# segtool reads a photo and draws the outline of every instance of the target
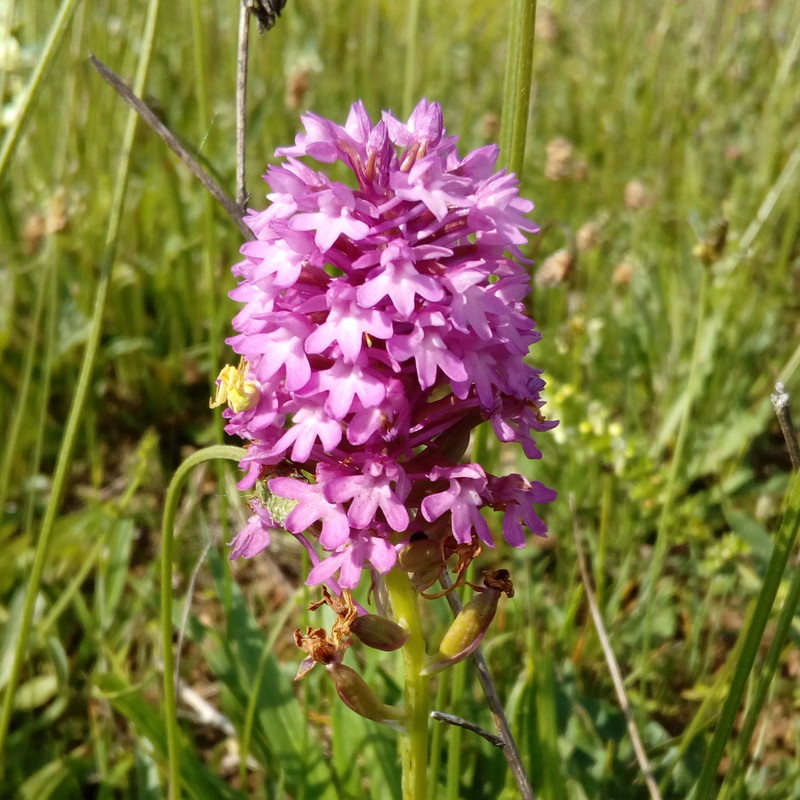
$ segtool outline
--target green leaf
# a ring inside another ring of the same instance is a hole
[[[62,643],[59,639],[53,636],[48,636],[46,642],[46,647],[52,663],[55,669],[59,685],[63,686],[67,684],[69,673],[69,659]]]
[[[116,612],[128,578],[131,546],[134,533],[134,521],[130,517],[115,522],[107,535],[108,553],[102,557],[98,566],[98,589],[95,595],[96,614],[102,631],[108,631],[113,624]]]
[[[773,544],[772,538],[764,526],[746,513],[732,510],[729,503],[723,503],[723,512],[732,532],[749,545],[755,557],[765,565],[772,556]]]
[[[5,631],[0,648],[0,689],[4,688],[9,678],[11,672],[14,650],[21,626],[26,591],[26,587],[23,583],[17,589],[10,604],[7,617],[4,623]]]

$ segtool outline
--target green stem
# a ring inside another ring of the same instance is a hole
[[[500,148],[500,161],[506,166],[510,166],[510,157],[515,111],[515,102],[517,73],[515,56],[519,51],[519,38],[521,34],[521,26],[516,24],[521,0],[511,0],[510,6],[507,57],[504,76],[502,108],[501,110],[499,144]]]
[[[174,667],[172,609],[172,578],[174,526],[181,491],[192,469],[201,463],[216,459],[239,461],[247,454],[243,448],[223,445],[215,445],[193,453],[177,469],[171,481],[166,495],[162,527],[161,572],[161,621],[163,668],[164,714],[167,740],[169,793],[170,800],[180,800],[180,756],[179,733],[177,721]]]
[[[63,495],[79,426],[84,417],[87,398],[99,347],[103,315],[110,280],[126,189],[137,116],[130,113],[124,133],[100,272],[87,344],[58,456],[50,494],[32,564],[15,652],[0,715],[0,754],[8,731],[18,681],[30,631],[36,599],[38,595],[51,537]],[[150,0],[135,82],[136,90],[141,93],[144,86],[152,52],[159,1]],[[0,154],[0,174],[13,147],[17,130],[12,128],[7,136]],[[68,15],[75,3],[64,3],[54,27],[66,26]],[[46,46],[46,52],[55,47],[60,37],[58,30],[53,30]],[[31,92],[38,85],[39,69],[31,82]]]
[[[420,0],[408,0],[407,5],[406,32],[406,54],[403,99],[403,113],[408,117],[411,113],[415,104],[414,100],[416,91],[418,58],[418,38],[420,7]]]
[[[452,726],[448,739],[447,778],[446,796],[450,800],[458,800],[460,791],[462,762],[461,755],[463,746],[464,730],[457,726]],[[450,669],[452,683],[450,708],[454,709],[461,708],[464,701],[464,696],[466,689],[466,660],[456,664]]]
[[[405,672],[406,731],[401,740],[402,782],[402,800],[425,800],[427,795],[428,727],[430,701],[430,678],[419,675],[425,664],[426,653],[416,594],[406,573],[395,568],[387,575],[386,580],[396,620],[409,631],[409,637],[403,648]]]
[[[512,0],[510,17],[508,51],[504,81],[500,134],[500,162],[521,180],[523,171],[532,78],[536,6],[536,0]],[[485,467],[489,452],[488,440],[490,427],[483,424],[475,430],[473,441],[473,460]]]
[[[505,165],[521,179],[523,169],[532,80],[536,6],[536,0],[513,0],[509,33],[509,53],[504,84],[504,97],[501,121],[501,157]]]

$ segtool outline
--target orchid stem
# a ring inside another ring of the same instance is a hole
[[[403,648],[405,672],[406,731],[401,741],[402,783],[402,800],[425,800],[427,793],[428,733],[430,697],[430,677],[419,675],[425,664],[425,645],[419,614],[417,597],[406,572],[395,568],[385,577],[396,621],[409,631],[409,637]]]

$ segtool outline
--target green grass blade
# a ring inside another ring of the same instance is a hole
[[[286,672],[281,669],[273,653],[263,658],[263,633],[246,604],[239,587],[234,583],[231,588],[231,609],[224,638],[218,636],[216,630],[208,633],[219,645],[208,652],[209,665],[225,688],[230,705],[229,715],[235,722],[244,719],[252,694],[256,695],[256,718],[252,730],[252,744],[273,772],[280,774],[292,795],[317,800],[337,798],[330,770],[322,755],[320,744],[309,733],[308,722],[293,693]],[[226,590],[223,565],[219,554],[213,550],[208,554],[214,583],[219,597],[223,597]]]
[[[21,668],[33,615],[35,600],[39,590],[49,542],[64,492],[68,472],[99,348],[103,312],[108,291],[125,196],[137,116],[130,112],[123,141],[106,237],[100,277],[96,292],[90,332],[58,457],[52,488],[37,544],[29,580],[21,628],[0,716],[0,752],[2,752],[8,730],[17,682]],[[135,84],[136,90],[141,94],[145,81],[152,51],[159,0],[150,0],[147,19]],[[0,172],[3,163],[0,158]]]
[[[685,400],[681,403],[680,422],[677,438],[668,473],[665,495],[659,518],[653,555],[643,590],[645,614],[641,660],[641,690],[643,697],[647,695],[647,681],[653,618],[655,610],[658,581],[663,571],[677,490],[689,430],[692,417],[691,413],[700,384],[699,376],[700,356],[704,337],[706,297],[710,280],[709,269],[701,266],[702,270],[700,289],[697,301],[697,320],[685,396]]]
[[[0,148],[0,180],[2,180],[6,167],[19,139],[20,132],[30,113],[37,92],[51,62],[57,51],[59,43],[68,26],[70,18],[79,0],[63,0],[49,33],[38,62],[31,76],[22,99],[19,110],[7,131]]]
[[[732,732],[736,717],[768,620],[800,526],[800,473],[795,473],[790,486],[784,515],[751,622],[743,633],[744,643],[731,680],[731,685],[698,782],[692,796],[693,800],[707,800],[715,791],[714,783],[719,765]]]
[[[16,446],[23,422],[29,411],[29,397],[38,342],[37,336],[31,336],[27,345],[21,379],[17,392],[16,401],[11,412],[11,419],[4,437],[3,457],[0,466],[0,508],[4,508],[9,488],[9,479],[16,455]],[[53,269],[40,271],[37,285],[36,298],[31,329],[39,332],[46,297],[45,286],[48,279],[52,280]]]
[[[750,742],[776,672],[783,649],[787,639],[800,602],[800,570],[795,565],[789,590],[780,612],[773,637],[763,665],[759,670],[757,678],[742,727],[736,738],[730,773],[725,780],[735,789],[737,780],[743,771]],[[796,534],[800,512],[800,493],[798,493],[794,504],[787,508],[785,513],[793,515]],[[788,550],[792,549],[787,539]]]
[[[241,768],[242,772],[241,777],[243,785],[252,736],[258,707],[258,698],[267,670],[277,639],[297,604],[297,599],[302,589],[298,589],[292,597],[288,599],[272,621],[272,630],[264,641],[260,658],[253,680],[252,688],[245,713],[242,734],[240,740]]]

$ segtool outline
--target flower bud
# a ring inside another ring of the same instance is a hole
[[[417,135],[420,141],[424,142],[430,146],[435,146],[441,139],[443,128],[443,114],[441,106],[437,103],[432,103],[419,121]]]
[[[472,432],[476,426],[482,422],[480,412],[465,413],[461,421],[435,438],[435,449],[437,456],[443,457],[455,463],[460,462],[470,444]]]
[[[371,648],[386,651],[394,651],[403,646],[408,638],[409,632],[394,621],[376,614],[367,614],[356,617],[350,625],[350,632],[356,636],[361,642]]]
[[[729,224],[726,218],[713,222],[704,240],[698,243],[693,249],[693,254],[701,260],[704,265],[709,266],[715,263],[719,260],[725,247]]]
[[[352,669],[338,662],[333,662],[326,665],[328,673],[333,681],[340,698],[351,710],[368,719],[387,724],[397,728],[402,728],[401,722],[405,716],[404,712],[393,706],[388,706],[381,701],[359,674]]]

